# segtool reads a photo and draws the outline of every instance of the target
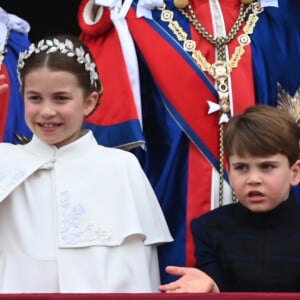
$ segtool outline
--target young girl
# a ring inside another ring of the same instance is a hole
[[[24,145],[0,144],[0,291],[4,293],[65,292],[157,292],[160,279],[157,252],[157,244],[173,241],[155,195],[135,156],[128,152],[98,145],[91,131],[82,130],[84,120],[97,108],[102,89],[95,64],[87,48],[76,37],[59,35],[31,45],[27,52],[20,55],[18,69],[25,105],[25,119],[33,134],[32,140]]]

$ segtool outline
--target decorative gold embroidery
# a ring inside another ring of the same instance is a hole
[[[214,38],[201,24],[198,20],[192,8],[192,6],[184,1],[176,1],[175,5],[184,17],[185,16],[198,32],[202,36],[216,47],[218,56],[214,63],[209,63],[200,50],[196,48],[196,43],[193,39],[188,39],[188,35],[177,21],[173,19],[175,14],[170,10],[166,9],[166,3],[161,9],[161,21],[168,22],[168,26],[181,44],[185,52],[190,52],[193,59],[198,64],[202,71],[207,72],[216,80],[216,84],[219,97],[219,101],[218,110],[220,111],[219,130],[219,205],[223,205],[224,160],[223,138],[224,124],[229,120],[230,114],[230,106],[228,86],[228,79],[234,68],[237,68],[239,62],[245,52],[245,47],[251,43],[250,36],[253,32],[258,19],[258,14],[264,11],[258,2],[246,1],[242,1],[238,17],[227,36]],[[231,57],[227,62],[226,57],[226,45],[234,39],[250,11],[250,14],[243,29],[243,33],[237,37],[238,45]],[[217,107],[208,100],[209,108],[209,113],[216,111],[211,106]],[[235,196],[233,193],[233,201],[237,201]],[[245,10],[245,4],[249,4],[247,8]]]
[[[193,10],[190,4],[187,5],[189,13],[187,13],[184,9],[180,8],[178,9],[191,23],[200,34],[210,42],[216,46],[218,51],[218,58],[216,62],[212,64],[209,63],[200,50],[196,49],[196,43],[194,40],[188,39],[188,35],[183,29],[178,22],[173,20],[174,14],[171,10],[165,9],[165,3],[161,10],[161,20],[167,22],[169,27],[179,41],[183,42],[183,48],[186,52],[190,52],[192,57],[200,67],[202,71],[207,72],[217,81],[217,91],[222,93],[221,101],[224,103],[224,93],[228,93],[228,87],[227,80],[233,69],[237,67],[240,60],[245,51],[244,47],[251,43],[250,35],[252,34],[258,19],[258,14],[262,12],[263,10],[258,3],[254,3],[249,5],[247,9],[244,9],[244,4],[241,4],[239,16],[237,20],[227,36],[223,37],[215,38],[207,32],[197,19]],[[252,11],[243,29],[244,33],[237,37],[237,40],[239,44],[236,48],[232,56],[228,62],[226,61],[225,50],[225,45],[229,43],[235,36],[239,30],[247,14],[251,9]],[[227,99],[228,105],[229,107],[229,99]]]

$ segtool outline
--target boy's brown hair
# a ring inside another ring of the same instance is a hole
[[[300,130],[293,117],[286,111],[273,107],[265,105],[256,105],[249,108],[243,113],[232,117],[226,127],[224,135],[224,149],[226,154],[227,162],[231,155],[236,154],[242,157],[244,155],[248,153],[254,156],[259,156],[263,157],[278,154],[284,155],[288,158],[290,166],[294,164],[299,158],[299,148]]]

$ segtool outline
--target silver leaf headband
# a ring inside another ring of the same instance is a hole
[[[76,57],[78,64],[84,64],[86,70],[90,75],[90,82],[92,86],[97,87],[96,81],[98,80],[98,75],[96,71],[96,66],[90,57],[89,53],[85,53],[84,49],[81,47],[75,48],[72,42],[68,38],[63,42],[59,41],[59,40],[55,38],[52,40],[44,40],[39,41],[37,45],[33,44],[30,45],[29,49],[24,52],[21,52],[19,56],[17,68],[20,83],[21,83],[20,76],[20,70],[22,70],[25,64],[26,59],[27,59],[34,53],[39,53],[42,51],[46,51],[47,55],[49,53],[59,52],[66,55],[70,57]]]

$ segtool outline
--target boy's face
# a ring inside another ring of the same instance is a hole
[[[231,185],[235,192],[239,202],[253,212],[267,212],[278,206],[281,202],[285,201],[289,195],[290,187],[298,184],[300,180],[300,160],[290,167],[287,157],[281,154],[264,157],[258,157],[246,154],[241,157],[235,154],[234,154],[229,157],[229,178]]]

